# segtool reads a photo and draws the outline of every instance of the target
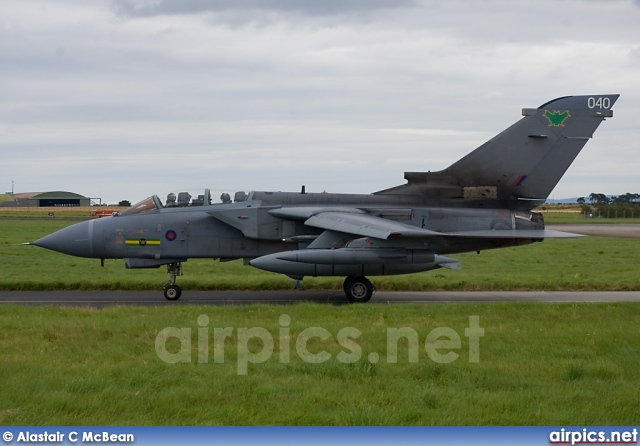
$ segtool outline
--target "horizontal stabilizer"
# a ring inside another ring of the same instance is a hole
[[[570,238],[583,237],[583,235],[557,231],[547,230],[491,230],[465,231],[443,234],[447,237],[474,238],[489,238],[512,239],[532,239],[555,238]]]

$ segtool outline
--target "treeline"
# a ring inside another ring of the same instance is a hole
[[[600,193],[591,193],[587,198],[583,197],[578,198],[577,202],[581,205],[581,209],[585,215],[590,214],[601,217],[610,218],[627,218],[640,217],[640,194],[636,193],[626,193],[622,195],[609,197]],[[590,204],[586,204],[588,199]]]

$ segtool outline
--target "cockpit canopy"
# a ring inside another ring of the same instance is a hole
[[[170,192],[159,196],[155,195],[147,198],[122,211],[117,215],[130,215],[142,213],[165,208],[191,207],[229,204],[235,202],[240,202],[248,200],[250,195],[243,191],[229,192],[225,190],[214,190],[206,189],[203,191],[190,191]]]
[[[164,204],[165,207],[176,207],[197,206],[201,206],[205,204],[205,195],[200,195],[196,198],[192,198],[192,195],[188,192],[179,192],[176,196],[176,194],[172,192],[167,194],[165,203]],[[211,199],[209,195],[207,204],[211,204]]]

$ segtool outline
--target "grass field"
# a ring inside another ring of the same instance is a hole
[[[334,306],[304,303],[293,305],[114,307],[104,309],[0,305],[0,424],[9,425],[395,425],[635,425],[640,397],[640,305],[633,303],[607,304],[556,304],[522,303]],[[372,278],[378,289],[640,289],[640,240],[588,237],[568,240],[551,240],[523,247],[459,255],[463,271],[442,270],[405,276]],[[122,261],[108,261],[103,269],[98,260],[80,259],[34,247],[13,245],[34,240],[72,223],[58,218],[0,219],[0,289],[160,289],[167,276],[163,270],[125,270]],[[243,266],[240,262],[219,263],[208,260],[188,260],[180,283],[186,292],[191,289],[285,289],[294,285],[289,278]],[[460,348],[438,348],[435,353],[460,355],[451,363],[436,362],[428,355],[437,346],[429,335],[441,326],[460,337]],[[388,329],[404,329],[411,337],[398,340],[398,363],[389,360]],[[475,316],[484,332],[478,343],[478,363],[466,330]],[[341,279],[304,279],[303,288],[341,288]],[[306,347],[312,356],[325,351],[329,359],[321,363],[306,362],[299,343],[308,339]],[[349,344],[340,343],[338,333],[350,326],[362,333]],[[328,338],[309,337],[312,326],[327,330]],[[186,338],[163,337],[168,326],[180,331]],[[221,344],[215,330],[226,328],[230,336]],[[340,361],[340,353],[355,355],[351,364]],[[264,338],[245,339],[246,328]],[[161,357],[185,361],[166,363]]]
[[[454,255],[462,264],[462,271],[439,270],[418,274],[372,278],[377,289],[396,290],[518,290],[524,289],[571,290],[640,290],[640,240],[592,237],[574,239],[550,240],[522,247]],[[125,270],[123,260],[107,260],[104,267],[100,266],[100,260],[77,258],[31,246],[14,245],[34,240],[72,223],[63,219],[20,219],[0,219],[0,259],[3,273],[0,277],[0,290],[15,290],[89,289],[160,290],[167,277],[165,269],[137,270]],[[208,259],[192,259],[184,264],[185,276],[178,278],[183,290],[288,289],[293,287],[293,281],[285,276],[266,272],[244,265],[239,261],[222,263]],[[306,278],[302,282],[303,289],[319,288],[340,290],[342,286],[342,278]]]
[[[640,306],[633,304],[506,304],[493,303],[384,306],[330,306],[310,304],[283,306],[200,307],[196,306],[92,309],[73,308],[1,306],[0,316],[0,424],[9,425],[238,425],[261,424],[331,425],[627,425],[637,424],[640,385],[638,344],[640,340]],[[438,350],[438,354],[454,353],[460,355],[452,363],[436,363],[427,355],[428,335],[438,327],[448,327],[460,336],[460,348]],[[265,346],[259,339],[241,340],[240,328],[263,327],[273,340],[273,353],[247,364],[247,375],[238,374],[242,351],[258,356]],[[175,355],[184,347],[186,361],[168,365],[156,353],[157,336],[167,327],[186,329],[190,345],[180,343],[175,337],[162,346]],[[330,358],[321,364],[302,361],[297,345],[308,327],[323,327],[331,335],[326,339],[310,338],[306,346],[311,355],[325,351]],[[411,328],[417,333],[417,343],[399,340],[397,364],[387,360],[387,328]],[[479,362],[470,362],[470,339],[464,334],[472,316],[477,316],[484,335],[478,339]],[[362,333],[348,349],[337,341],[337,333],[345,327],[353,327]],[[214,341],[215,328],[231,327],[231,334],[222,345]],[[340,352],[356,354],[353,364],[338,361]],[[415,361],[409,362],[409,345],[419,351]],[[290,350],[290,361],[283,361],[282,347]],[[379,354],[379,362],[370,362],[371,352]],[[280,322],[283,315],[289,316],[290,324]],[[224,362],[213,362],[223,351]]]
[[[51,218],[50,214],[53,213],[53,218],[62,219],[70,218],[85,219],[91,218],[91,211],[119,211],[125,209],[124,207],[116,206],[75,206],[73,207],[0,207],[0,217],[17,218]]]

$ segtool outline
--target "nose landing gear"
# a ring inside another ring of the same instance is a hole
[[[181,293],[181,288],[175,284],[177,276],[182,276],[182,267],[180,262],[167,264],[167,272],[170,276],[169,280],[164,286],[164,295],[166,299],[171,301],[180,299]]]

